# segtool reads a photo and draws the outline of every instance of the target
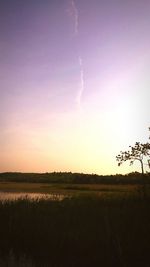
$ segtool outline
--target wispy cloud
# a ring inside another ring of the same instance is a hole
[[[83,62],[82,58],[79,56],[78,63],[79,61],[80,71],[80,84],[79,89],[77,94],[77,98],[76,100],[79,108],[81,108],[81,103],[82,97],[85,87],[84,77]]]
[[[79,109],[81,108],[81,105],[82,97],[85,87],[84,76],[83,61],[81,55],[80,57],[80,53],[78,53],[78,63],[80,71],[80,83],[79,88],[77,92],[76,101],[77,104]],[[79,12],[75,2],[75,0],[70,0],[70,13],[74,21],[74,35],[77,37],[79,33]]]
[[[71,12],[74,19],[74,34],[77,35],[78,35],[78,29],[79,21],[78,23],[79,17],[79,13],[74,0],[71,0],[71,11],[73,12]]]

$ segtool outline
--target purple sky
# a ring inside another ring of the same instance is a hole
[[[150,0],[128,0],[124,1],[116,0],[33,0],[0,0],[0,7],[0,142],[2,154],[0,160],[0,171],[54,171],[65,170],[104,173],[113,173],[131,170],[127,168],[118,170],[114,159],[119,150],[126,148],[133,142],[145,140],[148,136],[149,118],[150,77],[149,73],[150,65]]]

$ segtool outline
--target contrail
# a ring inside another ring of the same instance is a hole
[[[80,69],[80,86],[79,91],[78,91],[76,100],[79,108],[81,107],[81,103],[82,97],[85,87],[84,77],[83,64],[82,58],[79,56],[79,60],[78,58]]]
[[[81,108],[81,103],[82,97],[85,87],[84,77],[83,62],[82,58],[79,53],[78,58],[78,62],[80,69],[80,84],[79,89],[77,93],[76,101],[79,108]],[[77,36],[78,36],[79,30],[79,13],[75,3],[75,0],[72,0],[70,1],[71,5],[71,13],[74,18],[74,35]]]
[[[72,0],[71,3],[72,12],[74,17],[74,34],[77,35],[78,35],[78,28],[79,22],[78,24],[79,15],[78,10],[75,4],[75,2],[76,1]]]

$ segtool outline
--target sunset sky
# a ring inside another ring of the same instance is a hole
[[[136,164],[130,168],[128,162],[119,168],[114,157],[122,150],[127,150],[129,145],[133,145],[136,141],[147,142],[149,134],[148,129],[150,125],[150,110],[149,106],[150,92],[150,0],[34,0],[0,0],[0,7],[0,172],[9,171],[36,172],[66,171],[90,173],[105,174],[127,173],[133,171],[140,171],[140,166]]]

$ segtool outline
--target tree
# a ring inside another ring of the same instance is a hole
[[[140,162],[141,166],[141,170],[143,175],[144,173],[144,165],[143,161],[145,157],[150,156],[150,144],[148,143],[143,144],[139,142],[136,142],[134,146],[129,146],[130,149],[127,151],[121,151],[119,155],[116,156],[116,160],[118,161],[118,166],[119,166],[124,162],[129,160],[131,166],[137,159]],[[150,128],[149,129],[150,131]]]

